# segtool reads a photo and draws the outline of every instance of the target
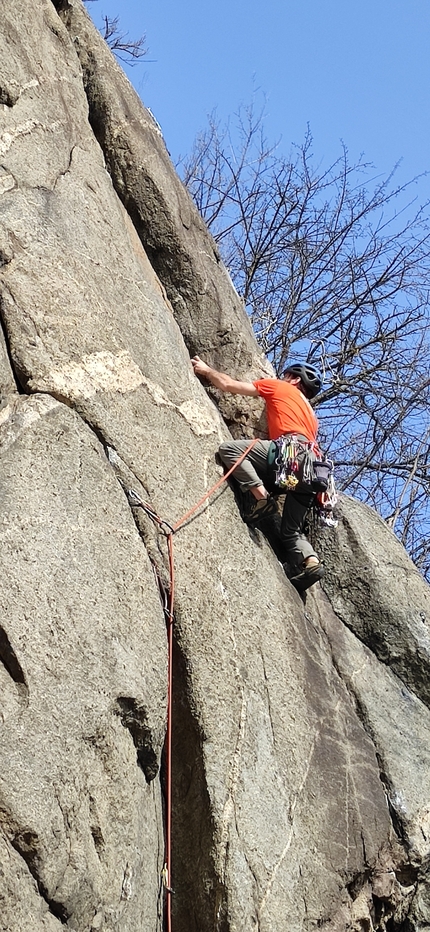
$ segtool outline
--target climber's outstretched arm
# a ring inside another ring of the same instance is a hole
[[[237,380],[224,373],[219,372],[205,363],[196,355],[191,361],[195,374],[206,378],[210,383],[223,392],[258,397],[258,392],[253,383]]]

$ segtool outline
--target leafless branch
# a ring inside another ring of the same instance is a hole
[[[121,31],[119,27],[119,17],[110,18],[106,15],[103,17],[104,25],[103,37],[109,46],[119,59],[133,66],[138,60],[147,55],[146,40],[145,35],[135,40],[129,39],[129,33]]]
[[[146,36],[144,35],[135,40],[129,39],[129,33],[121,31],[120,29],[118,16],[111,18],[105,15],[103,17],[103,28],[100,30],[103,37],[118,59],[132,66],[146,56],[148,52],[146,45]],[[85,3],[98,2],[98,0],[84,0]]]

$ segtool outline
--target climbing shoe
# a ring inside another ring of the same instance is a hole
[[[267,499],[254,500],[244,516],[246,523],[253,525],[258,523],[259,521],[270,517],[277,513],[277,508],[275,500],[270,495]]]
[[[290,576],[290,581],[297,591],[302,592],[312,586],[324,576],[324,566],[319,562],[304,567],[301,572],[294,576]]]

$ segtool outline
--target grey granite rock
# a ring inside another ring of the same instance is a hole
[[[359,718],[373,743],[379,764],[381,781],[386,791],[388,804],[396,835],[401,843],[390,850],[386,848],[381,864],[381,873],[375,872],[370,904],[384,906],[383,913],[388,928],[402,928],[402,923],[408,916],[408,924],[404,928],[421,929],[430,925],[430,912],[428,896],[428,866],[430,855],[430,710],[388,667],[380,663],[373,652],[360,641],[341,620],[330,604],[331,600],[320,590],[310,596],[307,611],[317,624],[321,625],[330,645],[334,664],[354,701]]]
[[[148,895],[148,886],[158,887],[163,855],[160,787],[157,777],[165,728],[166,641],[163,615],[151,568],[124,497],[96,438],[77,415],[47,395],[36,394],[28,398],[20,397],[0,412],[0,505],[1,509],[0,674],[2,690],[0,765],[1,772],[0,823],[2,838],[1,867],[7,890],[1,921],[9,932],[26,928],[57,929],[54,917],[76,929],[90,929],[96,915],[103,916],[103,928],[160,928],[157,899]]]
[[[229,436],[223,418],[192,372],[188,354],[197,350],[223,368],[258,375],[263,365],[243,310],[169,162],[159,132],[96,33],[81,3],[20,0],[1,11],[0,33],[11,54],[2,58],[0,130],[2,219],[0,295],[5,380],[0,415],[1,551],[0,602],[3,612],[0,673],[4,695],[0,771],[0,818],[5,932],[21,932],[25,915],[36,932],[66,924],[77,931],[156,932],[161,928],[163,846],[161,816],[166,774],[161,753],[166,715],[166,645],[162,601],[170,582],[166,537],[137,505],[136,495],[174,526],[222,475],[214,455],[219,441]],[[265,538],[242,524],[231,488],[224,485],[174,534],[175,579],[173,741],[173,932],[282,932],[391,930],[386,921],[410,922],[406,932],[418,932],[427,915],[426,857],[423,791],[408,771],[427,735],[420,710],[416,743],[405,740],[413,719],[402,717],[402,763],[387,754],[382,769],[383,724],[373,699],[365,715],[351,686],[352,648],[345,646],[345,665],[335,656],[325,610],[305,611]],[[333,601],[345,578],[336,572],[336,551],[344,527],[327,547],[327,593],[348,627],[378,628],[377,612],[386,610],[378,575],[386,538],[369,549],[374,616],[363,624],[359,605]],[[398,592],[398,608],[384,619],[391,670],[424,696],[424,678],[410,661],[420,628],[413,624],[396,655],[397,635],[406,620]],[[258,411],[225,405],[226,419],[245,431],[257,426]],[[374,652],[368,689],[388,674],[384,649]],[[401,784],[410,809],[402,821],[392,801]],[[373,537],[373,516],[360,510],[363,536]],[[422,612],[429,592],[423,583],[413,611]]]
[[[273,369],[258,346],[240,300],[221,261],[217,247],[171,163],[159,126],[151,113],[145,108],[90,19],[80,0],[63,3],[58,0],[59,14],[66,25],[76,48],[83,71],[83,78],[89,106],[89,119],[103,151],[115,189],[131,217],[153,267],[162,282],[190,354],[201,354],[207,362],[243,378],[258,378],[273,375]],[[246,435],[262,413],[261,400],[222,396],[213,389],[212,393],[234,435]],[[266,431],[264,418],[260,425],[261,432]]]
[[[382,663],[388,665],[423,702],[430,704],[430,591],[427,584],[392,531],[372,509],[346,496],[341,496],[337,510],[339,521],[338,529],[332,533],[323,531],[318,537],[318,546],[325,563],[326,570],[323,585],[337,614],[374,653]]]

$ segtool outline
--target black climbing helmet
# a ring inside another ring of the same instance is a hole
[[[321,390],[323,379],[319,371],[308,362],[302,363],[292,364],[285,369],[284,376],[290,374],[300,378],[302,383],[306,389],[308,394],[311,398],[315,397],[319,392]]]

